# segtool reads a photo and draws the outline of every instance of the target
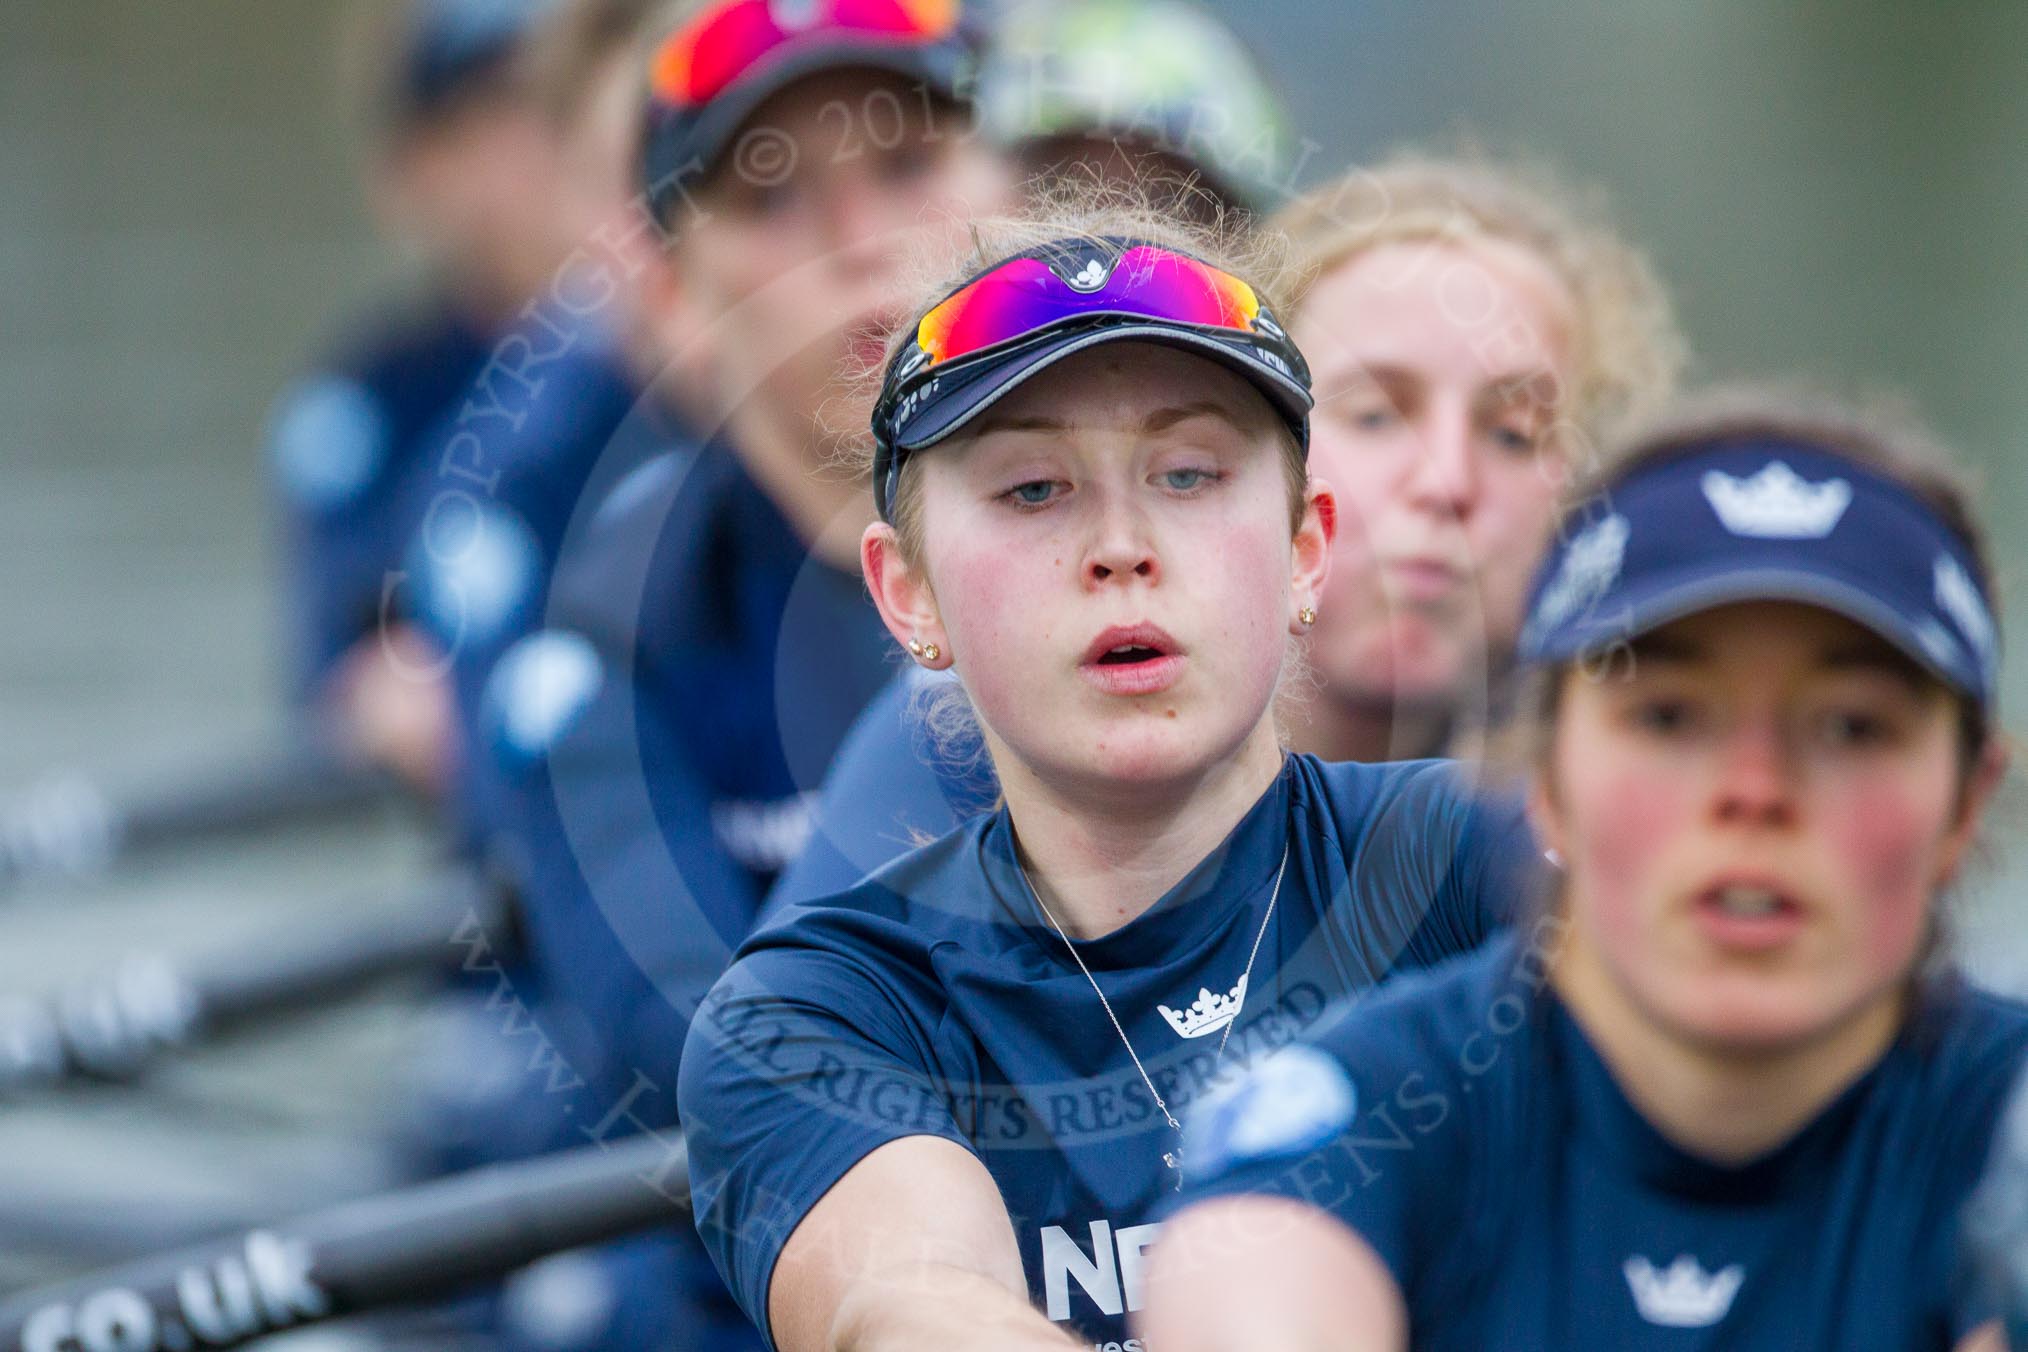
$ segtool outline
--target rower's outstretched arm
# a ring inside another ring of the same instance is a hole
[[[1029,1304],[1013,1225],[990,1174],[975,1156],[949,1139],[914,1135],[884,1144],[854,1165],[805,1216],[782,1248],[769,1288],[768,1309],[774,1342],[781,1352],[864,1352],[961,1346],[981,1352],[1064,1352],[1079,1345]]]

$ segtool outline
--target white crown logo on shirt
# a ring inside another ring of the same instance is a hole
[[[1221,995],[1201,987],[1197,1000],[1180,1012],[1162,1004],[1158,1004],[1159,1011],[1178,1036],[1188,1039],[1198,1038],[1220,1030],[1233,1021],[1243,1007],[1248,977],[1243,975],[1228,994]]]
[[[1818,484],[1809,483],[1782,461],[1773,461],[1750,478],[1740,479],[1716,470],[1706,472],[1701,481],[1702,490],[1726,528],[1736,535],[1764,538],[1822,539],[1834,529],[1853,498],[1850,484],[1841,478]]]
[[[1744,1280],[1744,1267],[1734,1264],[1714,1273],[1706,1273],[1694,1256],[1680,1254],[1666,1270],[1659,1271],[1643,1256],[1630,1257],[1622,1267],[1640,1314],[1650,1323],[1663,1327],[1700,1328],[1716,1324],[1726,1316]]]

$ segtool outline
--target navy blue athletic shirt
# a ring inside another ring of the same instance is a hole
[[[1032,1296],[1042,1310],[1100,1344],[1125,1340],[1126,1312],[1139,1306],[1142,1252],[1153,1239],[1155,1211],[1175,1179],[1162,1157],[1179,1146],[1065,941],[1046,924],[1017,874],[1010,821],[1003,809],[895,862],[840,899],[784,910],[750,939],[693,1024],[680,1082],[699,1228],[740,1303],[763,1328],[772,1267],[794,1226],[843,1174],[881,1143],[913,1135],[941,1136],[974,1151],[995,1177],[1014,1223]],[[1334,766],[1292,755],[1276,781],[1218,848],[1144,914],[1112,933],[1077,945],[1156,1086],[1179,1115],[1218,1076],[1220,1039],[1233,1066],[1291,1041],[1342,994],[1479,945],[1535,864],[1534,846],[1517,811],[1480,807],[1448,762]],[[1285,851],[1288,865],[1271,918],[1267,913]],[[1240,981],[1265,923],[1250,979]]]
[[[710,444],[667,454],[645,464],[614,489],[557,575],[548,627],[511,647],[489,680],[484,718],[496,782],[486,795],[525,891],[523,917],[543,987],[580,1011],[623,1088],[634,1067],[666,1080],[668,1097],[688,1015],[750,929],[768,883],[808,836],[808,800],[855,715],[894,672],[895,650],[856,577],[811,558],[779,511],[726,447]]]
[[[1673,1146],[1632,1106],[1583,1032],[1547,987],[1539,927],[1525,949],[1519,933],[1442,970],[1401,982],[1330,1021],[1314,1041],[1258,1069],[1189,1124],[1191,1198],[1257,1191],[1311,1200],[1353,1228],[1383,1257],[1406,1296],[1414,1348],[1813,1349],[1948,1349],[1987,1318],[1960,1268],[1956,1215],[1985,1163],[2005,1094],[2028,1054],[2028,1009],[1950,982],[1929,992],[1885,1058],[1784,1145],[1743,1167],[1722,1167]]]
[[[485,683],[505,650],[540,625],[571,524],[600,504],[634,467],[690,438],[654,400],[642,400],[613,339],[599,323],[529,308],[495,347],[509,358],[534,353],[509,375],[503,361],[488,361],[449,422],[430,439],[427,470],[412,484],[414,532],[407,543],[393,600],[429,632],[447,661],[462,757],[452,797],[457,823],[467,834],[483,829],[493,810],[479,799],[490,789],[480,722]]]
[[[527,952],[513,986],[571,1072],[553,1075],[530,1061],[516,1097],[490,1103],[503,1150],[565,1146],[676,1124],[676,1065],[690,1014],[750,928],[768,882],[807,835],[807,800],[860,706],[893,677],[895,651],[856,577],[812,559],[777,508],[723,445],[668,450],[617,482],[563,550],[543,628],[515,642],[497,662],[481,700],[485,826],[519,888]],[[620,1313],[644,1334],[599,1345],[747,1349],[755,1338],[687,1228],[608,1253],[600,1260],[622,1289]]]
[[[781,874],[767,898],[768,915],[788,904],[819,900],[845,891],[878,867],[991,809],[998,803],[999,783],[976,726],[939,744],[924,725],[920,705],[956,683],[956,676],[912,667],[871,701],[848,733],[815,802],[809,843]]]
[[[510,378],[490,369],[482,373],[450,421],[432,438],[430,473],[412,489],[418,499],[411,515],[425,526],[406,544],[402,597],[450,659],[462,706],[475,707],[481,682],[503,650],[539,622],[567,530],[582,504],[596,504],[632,469],[682,436],[651,402],[632,418],[639,393],[611,336],[592,321],[559,319],[531,310],[498,342],[500,351],[518,353],[523,342],[543,358]]]
[[[270,465],[281,499],[287,567],[292,680],[299,697],[311,695],[339,656],[378,624],[389,572],[399,568],[420,508],[416,485],[434,473],[437,438],[487,358],[488,339],[438,299],[414,314],[376,317],[330,359],[296,382],[277,402],[268,435]]]

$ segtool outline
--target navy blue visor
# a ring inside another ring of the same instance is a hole
[[[2000,641],[1992,603],[1978,566],[1956,534],[1926,502],[1901,484],[1825,447],[1769,441],[1727,441],[1634,472],[1588,503],[1553,545],[1536,576],[1518,652],[1522,662],[1542,664],[1599,655],[1673,620],[1726,604],[1781,599],[1818,606],[1865,626],[1986,711],[1995,697]]]

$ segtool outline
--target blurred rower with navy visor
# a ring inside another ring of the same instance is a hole
[[[695,422],[713,430],[705,443],[657,456],[619,482],[568,544],[542,630],[518,643],[495,665],[486,694],[487,765],[504,805],[492,828],[519,851],[533,957],[550,989],[569,993],[607,1044],[675,1051],[663,1038],[683,1007],[645,984],[686,975],[708,985],[775,872],[802,842],[804,802],[847,724],[892,671],[893,653],[864,597],[853,561],[869,509],[862,486],[826,472],[835,439],[823,420],[839,369],[884,340],[895,275],[912,249],[953,247],[965,218],[1001,206],[1010,186],[1003,164],[964,129],[960,97],[979,38],[952,7],[855,0],[815,8],[808,29],[780,30],[759,0],[700,6],[654,53],[641,167],[652,207],[669,238],[663,266],[643,272],[642,303]],[[888,102],[899,105],[908,135],[875,140],[870,127],[840,126],[834,110]],[[784,165],[760,168],[741,149],[774,140],[791,148]]]
[[[483,823],[522,895],[526,961],[514,988],[579,1083],[553,1092],[546,1072],[511,1066],[487,1103],[442,1104],[460,1118],[498,1124],[474,1151],[529,1151],[673,1122],[676,1063],[688,1014],[746,930],[770,880],[806,837],[806,800],[859,707],[889,680],[898,657],[865,596],[856,568],[858,539],[871,514],[864,486],[825,471],[835,446],[823,416],[840,368],[881,348],[903,259],[955,247],[965,220],[1004,207],[1014,175],[972,128],[966,100],[981,35],[957,5],[845,0],[798,9],[734,0],[690,7],[650,53],[639,175],[665,242],[632,283],[643,329],[663,365],[656,391],[708,434],[657,455],[616,481],[568,532],[539,630],[515,642],[491,668],[480,706]],[[752,1334],[688,1233],[659,1235],[605,1259],[618,1319],[682,1345],[741,1345]]]
[[[632,470],[672,446],[693,440],[676,379],[663,379],[664,356],[648,329],[643,283],[659,263],[659,240],[634,183],[633,158],[639,139],[639,32],[658,8],[651,0],[565,0],[529,46],[530,80],[563,154],[558,212],[576,231],[494,349],[468,396],[438,436],[433,473],[419,487],[418,527],[389,592],[432,642],[448,675],[457,747],[479,748],[482,692],[495,663],[515,641],[540,627],[567,534]],[[489,778],[476,756],[461,753],[451,797],[468,844],[483,850]]]
[[[458,798],[460,755],[450,651],[465,639],[446,641],[416,563],[420,545],[479,569],[496,597],[508,576],[540,571],[546,527],[521,518],[554,498],[543,484],[519,493],[506,470],[515,457],[496,429],[538,423],[597,438],[632,398],[607,344],[589,332],[569,337],[569,380],[540,380],[537,335],[525,331],[530,305],[600,218],[536,58],[558,18],[558,0],[406,0],[377,7],[355,36],[354,53],[374,66],[361,76],[368,134],[365,192],[382,231],[418,258],[423,278],[418,296],[355,323],[351,337],[279,399],[270,428],[270,458],[280,497],[289,584],[292,684],[304,710],[344,748],[387,765],[430,792]],[[487,532],[484,510],[506,508],[514,525]],[[568,408],[535,408],[538,390]],[[556,349],[561,326],[549,325],[545,342]]]
[[[1636,437],[1569,499],[1573,527],[1534,574],[1506,760],[1525,781],[1531,820],[1563,865],[1532,926],[1351,1010],[1252,1069],[1186,1128],[1197,1207],[1172,1220],[1149,1265],[1147,1339],[1180,1352],[1257,1346],[1974,1349],[1999,1347],[1997,1320],[2028,1293],[2028,1102],[2028,1007],[1969,985],[1948,953],[1953,905],[2009,760],[1996,705],[2001,642],[1988,538],[1966,478],[1921,429],[1897,413],[1755,389],[1710,395]],[[1381,1157],[1373,1126],[1394,1105],[1414,1147]],[[1990,1156],[1980,1204],[1965,1210]]]

